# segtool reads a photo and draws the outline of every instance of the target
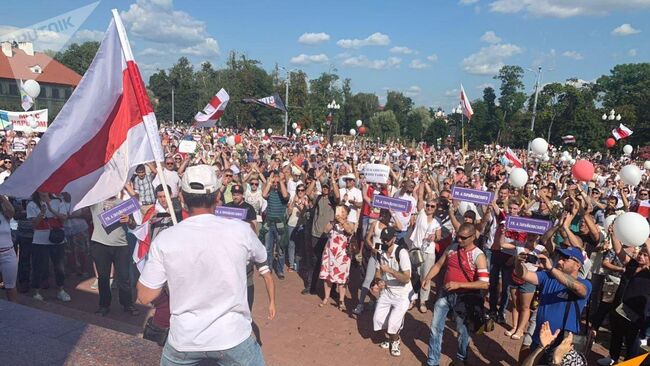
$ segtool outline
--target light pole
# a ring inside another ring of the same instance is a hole
[[[326,118],[327,124],[329,124],[329,133],[328,133],[330,141],[332,141],[332,128],[333,116],[334,112],[335,112],[340,109],[340,105],[336,103],[336,102],[333,98],[332,102],[328,103],[327,107],[329,111],[329,113],[327,117]]]
[[[289,70],[282,66],[278,66],[285,71],[286,71],[285,90],[285,98],[284,103],[285,107],[284,126],[284,136],[287,136],[288,130],[288,116],[289,102],[288,97],[289,99],[289,92],[290,76],[291,72],[295,69]]]
[[[461,149],[464,150],[465,148],[464,129],[464,120],[463,109],[461,104],[460,103],[457,107],[452,109],[452,113],[455,113],[460,114],[461,122]]]
[[[539,92],[540,87],[539,89],[541,79],[542,67],[538,65],[538,68],[536,72],[530,68],[526,69],[532,72],[535,72],[537,75],[535,87],[535,92],[533,108],[533,114],[531,120],[531,131],[534,131],[534,128],[536,116],[536,111]]]

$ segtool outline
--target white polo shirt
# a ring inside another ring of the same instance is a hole
[[[249,260],[259,263],[265,262],[267,256],[265,248],[251,229],[249,224],[243,221],[218,217],[210,213],[191,217],[161,232],[153,241],[146,264],[139,280],[146,287],[157,289],[168,283],[170,298],[171,323],[168,341],[174,349],[185,352],[226,350],[238,345],[252,335],[251,316],[247,301],[247,281],[246,266]]]

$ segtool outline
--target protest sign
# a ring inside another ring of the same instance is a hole
[[[452,192],[452,198],[456,200],[464,201],[479,204],[487,205],[491,203],[495,193],[491,192],[459,187],[453,187]]]
[[[15,112],[0,110],[0,125],[5,126],[6,129],[12,129],[15,131],[25,131],[29,128],[34,132],[46,132],[48,125],[48,110],[46,109],[26,112]],[[35,129],[31,122],[32,117],[38,125]]]
[[[182,140],[179,144],[178,151],[181,153],[191,153],[189,154],[195,153],[197,145],[197,142],[195,141]]]
[[[230,218],[245,220],[247,215],[247,210],[243,208],[239,208],[222,206],[218,206],[215,210],[215,215],[223,217]]]
[[[366,164],[363,170],[365,177],[366,182],[373,183],[386,184],[390,173],[390,169],[388,166],[381,164]]]
[[[400,212],[410,212],[412,208],[412,203],[411,201],[379,195],[374,195],[372,205],[373,207],[382,208],[388,209]]]
[[[104,212],[99,215],[99,218],[101,222],[103,227],[107,227],[119,221],[122,215],[128,215],[139,210],[140,208],[139,202],[132,196],[130,199],[123,202]]]
[[[510,230],[531,233],[542,235],[551,227],[551,222],[547,220],[532,219],[528,218],[512,216],[508,216],[506,222],[506,228]]]

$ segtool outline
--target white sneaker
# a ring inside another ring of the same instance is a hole
[[[60,290],[57,295],[57,298],[62,301],[64,302],[68,302],[71,301],[71,298],[68,293],[63,290]]]
[[[96,277],[95,279],[91,285],[90,288],[93,290],[97,290],[98,288],[98,280]]]
[[[610,357],[606,357],[597,360],[597,364],[603,366],[610,366],[614,364],[614,359],[613,361]]]
[[[380,348],[387,349],[389,348],[391,344],[387,341],[384,341],[379,344]]]
[[[391,343],[390,351],[391,355],[397,357],[401,355],[400,346],[400,340],[397,340]]]
[[[364,308],[364,306],[363,304],[359,304],[354,308],[353,312],[354,314],[359,315],[363,312]]]
[[[33,299],[40,301],[44,301],[44,300],[43,296],[39,293],[38,292],[33,295]]]

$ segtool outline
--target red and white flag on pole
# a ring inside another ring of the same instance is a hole
[[[470,103],[464,89],[463,85],[461,84],[460,100],[464,116],[465,115],[470,121],[474,113]]]
[[[93,61],[85,75],[27,160],[0,187],[0,194],[17,197],[28,197],[35,191],[58,193],[67,192],[71,195],[73,210],[95,204],[118,194],[123,188],[135,166],[152,160],[162,161],[163,154],[154,113],[143,82],[133,57],[123,25],[117,11],[113,10],[114,18],[111,22]]]
[[[199,128],[206,127],[213,127],[223,114],[229,101],[229,96],[227,92],[222,88],[209,102],[204,109],[196,114],[194,118],[196,122],[193,127]]]
[[[522,168],[523,167],[523,163],[522,162],[512,150],[508,147],[505,154],[506,159],[508,159],[514,166],[518,168]]]
[[[613,129],[612,132],[613,137],[617,140],[623,139],[630,136],[634,132],[628,128],[621,123],[618,128]]]
[[[563,139],[564,144],[572,144],[576,142],[576,138],[572,135],[565,135],[567,136],[562,136],[562,141]]]

